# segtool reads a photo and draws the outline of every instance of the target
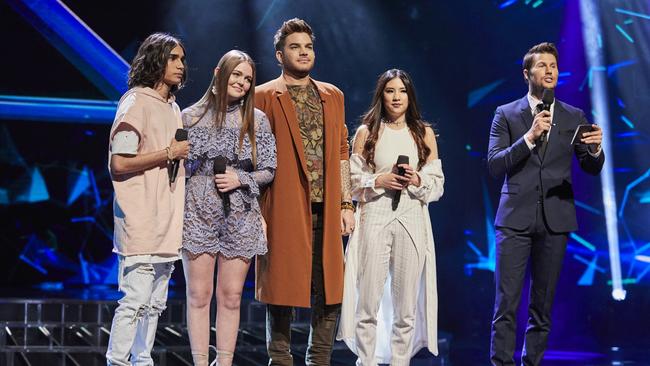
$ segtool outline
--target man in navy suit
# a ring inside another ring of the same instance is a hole
[[[530,259],[531,284],[528,312],[529,316],[522,356],[522,365],[539,365],[543,357],[551,324],[551,309],[566,247],[569,232],[578,230],[573,195],[571,172],[574,153],[583,171],[596,176],[603,166],[604,155],[601,149],[602,131],[598,125],[592,125],[592,131],[583,134],[578,144],[572,145],[571,140],[578,125],[588,123],[582,110],[555,99],[548,110],[543,109],[542,96],[545,89],[555,89],[558,80],[557,49],[552,43],[541,43],[531,48],[523,58],[523,75],[529,87],[528,94],[520,99],[497,108],[491,127],[488,154],[488,164],[491,175],[498,177],[505,175],[495,222],[497,250],[495,271],[496,293],[491,338],[491,365],[516,365],[513,359],[516,336],[516,313],[519,303],[527,265]]]

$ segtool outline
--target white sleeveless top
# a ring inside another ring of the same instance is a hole
[[[415,169],[417,169],[418,159],[418,153],[417,146],[407,126],[401,129],[397,130],[392,129],[384,125],[383,130],[376,144],[375,149],[374,162],[376,167],[375,174],[390,172],[396,162],[399,155],[405,155],[409,157],[409,164]]]

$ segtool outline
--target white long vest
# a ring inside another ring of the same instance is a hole
[[[375,171],[367,165],[364,158],[358,154],[352,154],[350,159],[353,197],[359,204],[355,217],[356,221],[356,229],[348,240],[345,257],[344,291],[341,318],[337,339],[345,341],[346,345],[356,354],[355,328],[357,324],[356,311],[358,293],[359,249],[361,240],[373,240],[373,236],[379,235],[382,227],[396,219],[395,215],[391,214],[392,195],[380,188],[374,188],[375,178],[384,171]],[[410,219],[402,223],[408,231],[418,227],[425,227],[427,240],[424,246],[417,245],[425,248],[425,261],[419,288],[414,335],[412,342],[412,355],[416,354],[422,347],[427,347],[433,355],[438,355],[437,338],[437,291],[435,253],[432,229],[427,203],[439,200],[443,193],[444,177],[440,158],[426,163],[419,172],[421,183],[419,187],[409,186],[402,195],[400,204],[417,205],[416,209],[421,211],[416,222]],[[389,363],[391,358],[390,339],[393,320],[393,307],[391,293],[391,280],[389,272],[385,285],[383,296],[379,307],[376,332],[376,363]],[[372,222],[371,228],[360,223],[365,214],[364,222]],[[378,144],[385,131],[381,131]],[[417,166],[412,161],[411,166]]]

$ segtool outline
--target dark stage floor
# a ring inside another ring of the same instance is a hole
[[[5,289],[0,294],[0,365],[80,365],[89,366],[106,364],[104,358],[112,314],[119,294],[113,286],[86,288],[58,288],[51,290]],[[171,290],[167,309],[160,321],[154,352],[156,365],[168,366],[192,364],[184,318],[185,308],[183,289]],[[650,349],[619,348],[598,350],[574,350],[567,345],[566,350],[549,350],[542,364],[546,366],[577,366],[650,365]],[[238,366],[263,365],[267,363],[265,347],[264,305],[252,300],[252,294],[247,292],[243,303],[241,325],[234,365]],[[423,350],[410,362],[412,366],[439,365],[487,365],[487,339],[467,342],[464,334],[450,334],[442,331],[439,340],[440,356],[436,357]],[[304,358],[309,329],[309,310],[298,309],[292,335],[295,365],[304,365]],[[331,365],[354,365],[355,357],[342,342],[336,342]]]

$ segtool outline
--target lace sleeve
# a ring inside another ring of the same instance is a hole
[[[191,177],[201,165],[198,154],[197,155],[198,149],[196,148],[200,145],[197,142],[197,137],[200,137],[192,127],[197,122],[197,118],[194,115],[192,109],[188,108],[181,111],[181,117],[184,128],[188,130],[188,139],[191,145],[194,144],[196,147],[191,146],[190,151],[187,158],[184,159],[185,173],[186,178]]]
[[[270,184],[273,179],[277,165],[276,146],[275,138],[271,131],[269,120],[262,112],[256,114],[256,141],[257,163],[254,171],[248,172],[238,169],[237,174],[243,188],[246,188],[251,196],[256,197],[260,196],[260,190]]]

